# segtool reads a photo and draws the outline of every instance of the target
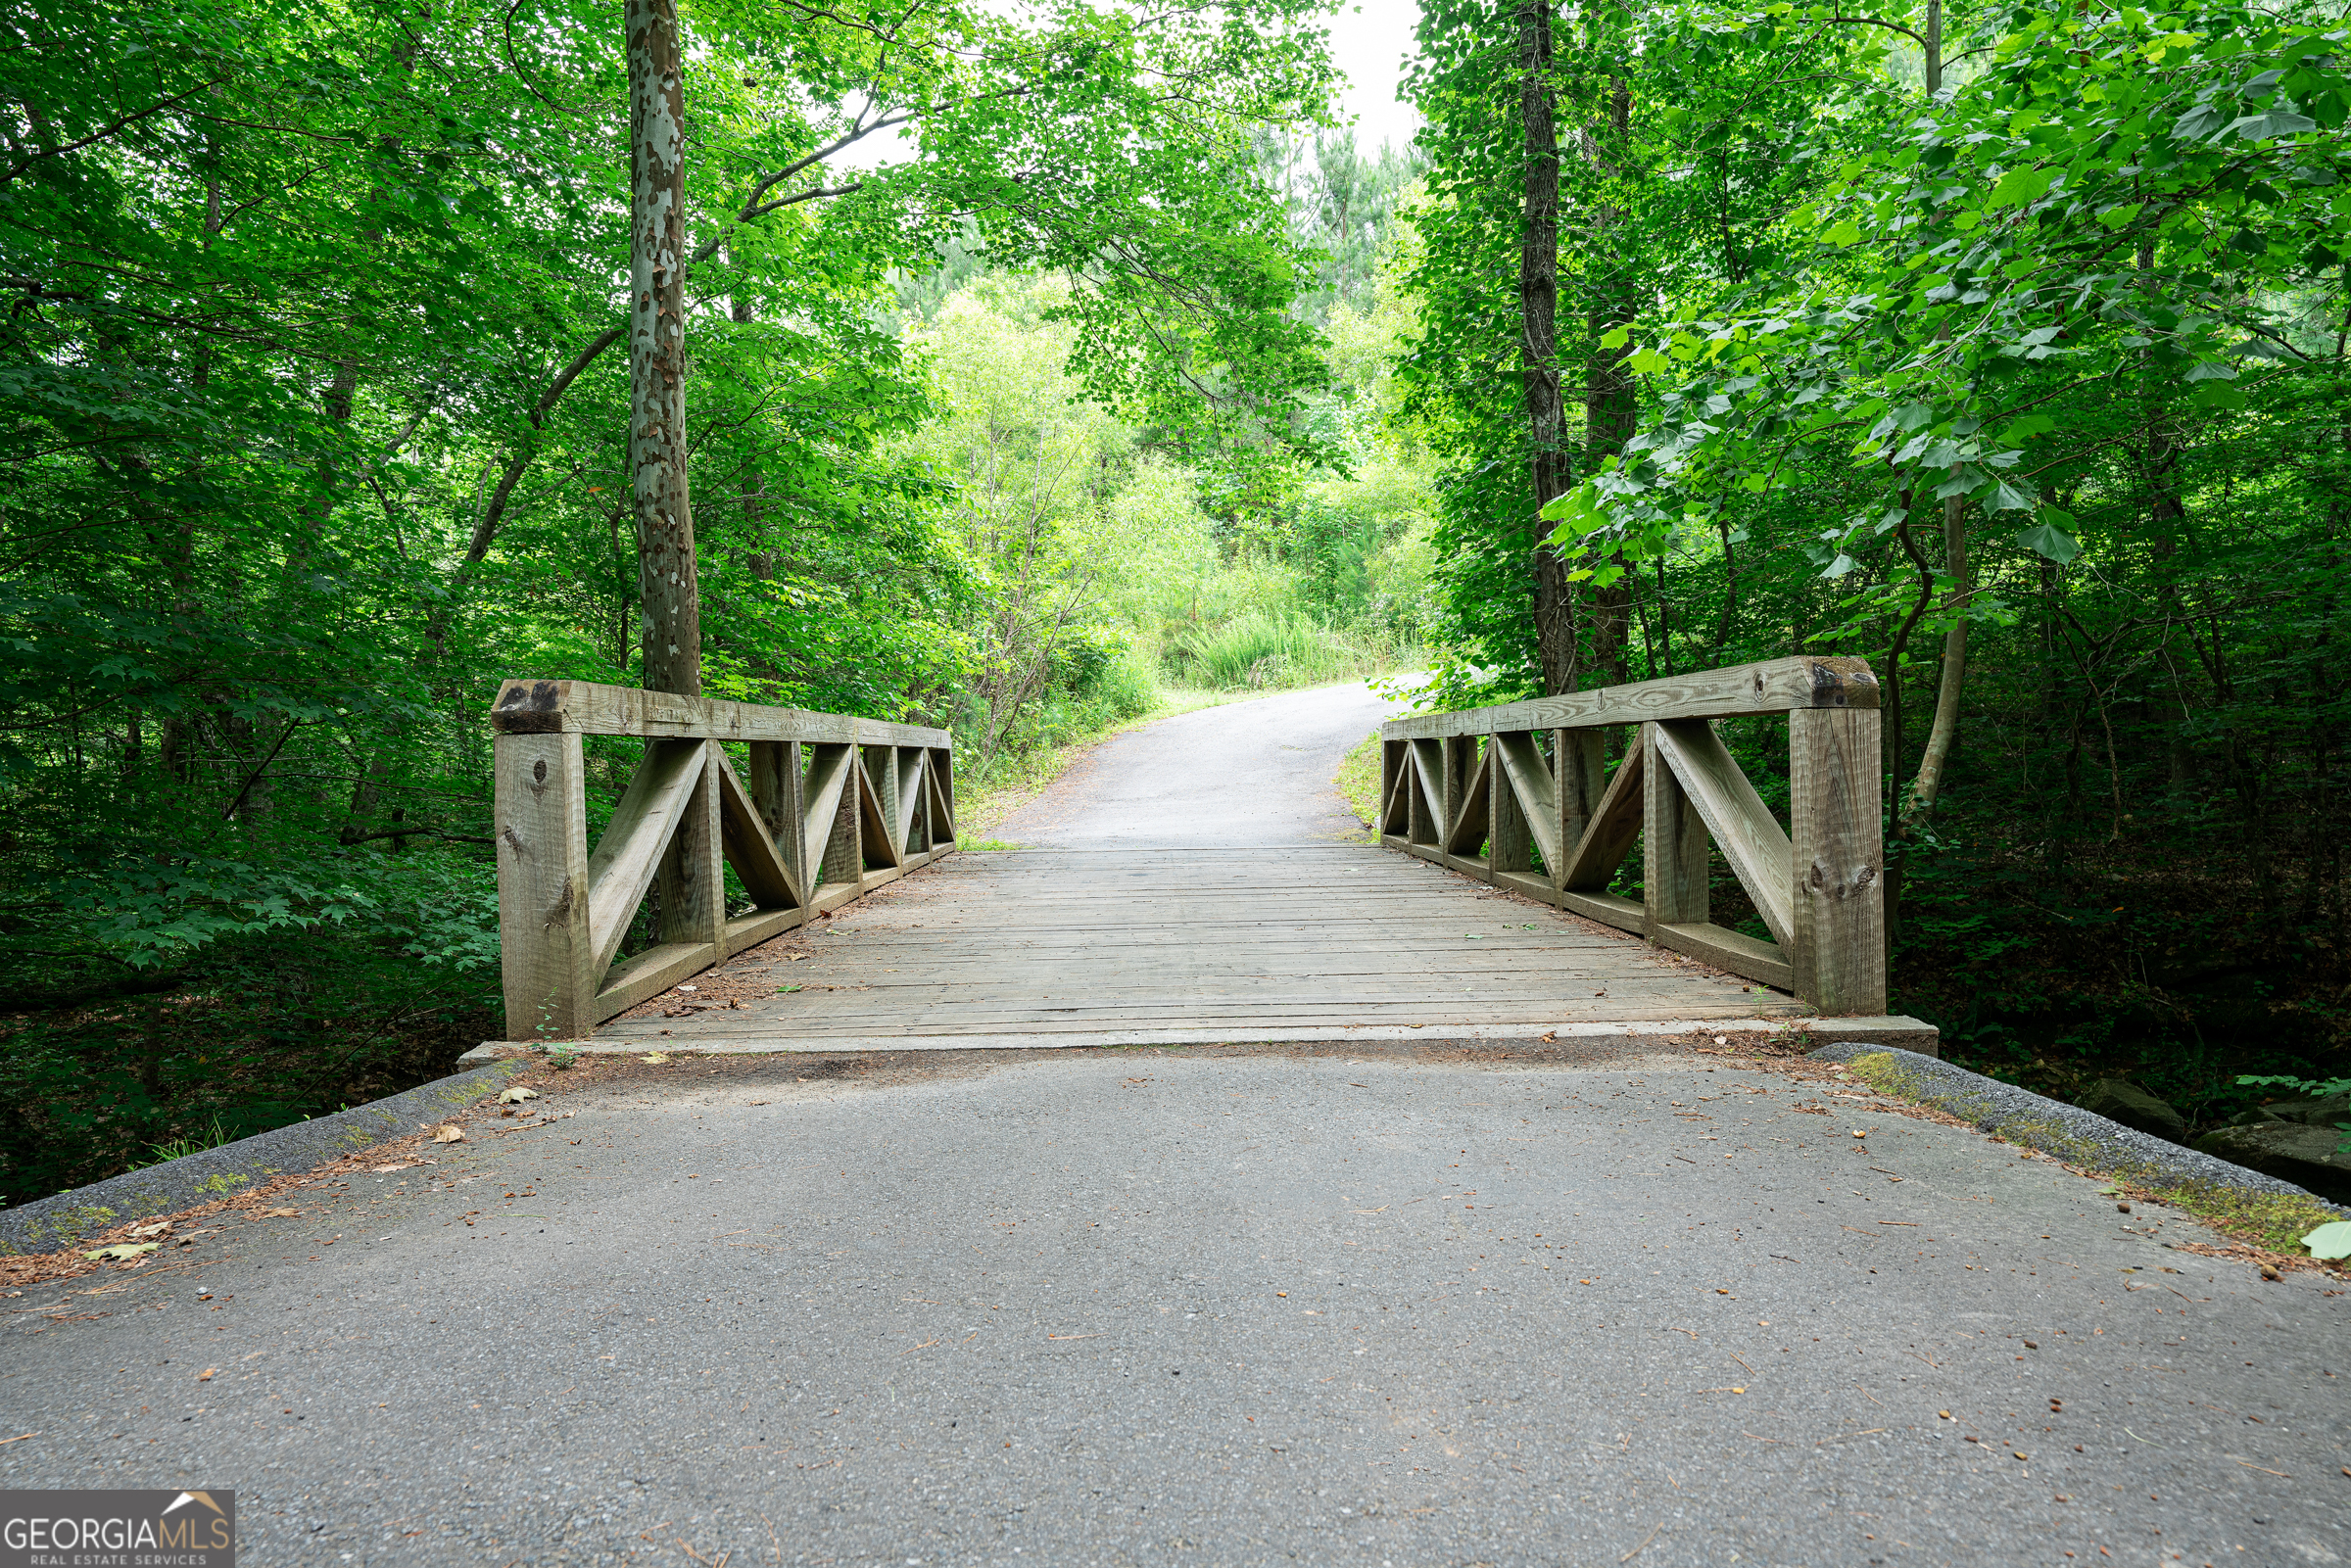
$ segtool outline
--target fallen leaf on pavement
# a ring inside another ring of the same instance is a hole
[[[640,1060],[648,1064],[658,1065],[666,1063],[669,1059],[665,1053],[655,1052],[643,1056]]]
[[[197,1381],[210,1381],[216,1374],[218,1368],[207,1368],[198,1375]]]
[[[159,1242],[118,1244],[104,1247],[88,1252],[84,1256],[92,1259],[111,1260],[128,1260],[141,1258],[159,1249]]]
[[[516,1085],[504,1090],[498,1097],[499,1104],[516,1104],[540,1097],[536,1091],[526,1086]]]
[[[438,1144],[452,1143],[463,1140],[464,1134],[461,1128],[453,1123],[443,1125],[434,1132],[433,1141]]]
[[[256,1217],[298,1217],[302,1212],[298,1209],[287,1207],[280,1207],[261,1211]]]
[[[145,1238],[168,1233],[171,1229],[171,1221],[166,1220],[143,1226],[133,1226],[128,1233],[135,1238]]]
[[[372,1167],[373,1173],[391,1173],[408,1168],[406,1164],[392,1164]]]
[[[2337,1220],[2319,1226],[2302,1238],[2303,1245],[2315,1259],[2335,1259],[2351,1258],[2351,1220]]]

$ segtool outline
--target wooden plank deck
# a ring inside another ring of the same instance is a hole
[[[601,1026],[597,1044],[657,1043],[683,1050],[1036,1043],[1204,1042],[1317,1037],[1353,1029],[1428,1028],[1522,1034],[1550,1027],[1794,1020],[1811,1011],[1789,996],[1737,980],[1628,936],[1374,846],[1321,844],[1251,849],[1039,849],[951,855],[806,930],[792,931],[696,977],[695,992],[672,992]]]

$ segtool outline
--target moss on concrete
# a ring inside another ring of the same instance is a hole
[[[2301,1254],[2301,1237],[2319,1225],[2347,1216],[2335,1207],[2306,1193],[2279,1191],[2248,1170],[2244,1184],[2223,1179],[2183,1178],[2168,1155],[2137,1158],[2117,1151],[2112,1140],[2087,1136],[2078,1118],[2092,1115],[2050,1102],[2047,1116],[2020,1112],[2013,1102],[2023,1093],[2003,1085],[1973,1089],[1941,1063],[1934,1069],[1906,1063],[1887,1051],[1853,1055],[1846,1063],[1848,1074],[1878,1092],[1963,1117],[1993,1136],[2055,1157],[2075,1167],[2114,1180],[2129,1196],[2187,1212],[2230,1236],[2276,1253]]]

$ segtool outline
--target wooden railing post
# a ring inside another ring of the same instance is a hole
[[[1560,729],[1553,732],[1555,791],[1558,814],[1558,841],[1562,847],[1561,864],[1547,868],[1554,890],[1564,890],[1568,852],[1581,841],[1602,797],[1606,782],[1604,737],[1599,731]]]
[[[749,792],[796,883],[805,891],[808,887],[801,827],[805,817],[802,747],[798,741],[754,741],[749,744]]]
[[[821,883],[859,884],[864,871],[861,817],[862,807],[856,773],[860,765],[856,747],[849,746],[839,787],[842,793],[817,873]]]
[[[714,944],[722,960],[726,955],[723,848],[719,819],[721,788],[712,769],[731,766],[717,741],[704,741],[709,756],[691,792],[675,835],[662,858],[657,880],[657,940],[663,943]]]
[[[1694,803],[1659,754],[1656,723],[1643,723],[1639,741],[1644,749],[1644,872],[1646,935],[1656,941],[1666,927],[1703,924],[1709,921],[1709,842],[1706,829]]]
[[[503,977],[507,1039],[574,1039],[589,1034],[598,1021],[591,1016],[597,971],[591,939],[583,743],[577,733],[500,734],[494,741],[494,803]]]
[[[1430,797],[1441,792],[1442,783],[1433,765],[1439,750],[1434,742],[1416,741],[1412,744],[1405,783],[1409,790],[1407,839],[1414,844],[1432,844],[1438,840],[1441,831],[1437,811],[1432,810]]]
[[[1799,708],[1790,713],[1795,989],[1826,1017],[1884,1015],[1888,1004],[1884,936],[1884,854],[1879,784],[1881,715],[1873,708]]]
[[[1533,843],[1525,813],[1508,778],[1502,752],[1503,736],[1491,734],[1487,739],[1487,805],[1490,874],[1530,872]]]
[[[1880,826],[1876,801],[1878,683],[1861,659],[1801,655],[1453,713],[1415,715],[1384,724],[1382,842],[1650,940],[1742,976],[1796,993],[1829,1016],[1869,1014],[1885,1007]],[[1786,715],[1796,775],[1793,833],[1785,832],[1712,725],[1717,719]],[[1752,902],[1766,936],[1713,924],[1708,878],[1715,846]],[[1637,839],[1645,843],[1643,903],[1607,891]],[[1631,729],[1635,740],[1612,774],[1607,772],[1603,731]],[[1532,851],[1541,851],[1548,877],[1528,875]],[[1548,763],[1536,737],[1551,731]]]
[[[525,1041],[576,1037],[686,977],[953,851],[952,737],[939,729],[567,681],[507,681],[494,703],[496,836],[500,854],[500,916],[508,1038]],[[592,851],[587,842],[583,736],[631,736],[646,747],[635,774]],[[657,916],[654,943],[621,957],[632,923],[649,893]],[[728,869],[739,875],[751,908],[731,915],[725,903]],[[725,748],[737,742],[747,748],[749,783],[738,775]]]

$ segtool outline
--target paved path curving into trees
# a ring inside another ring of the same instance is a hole
[[[1489,1564],[1627,1563],[2321,1563],[2351,1558],[2342,1495],[2343,1302],[2309,1274],[2266,1284],[2250,1267],[2179,1250],[2209,1235],[2175,1213],[2120,1211],[2095,1182],[1845,1087],[1820,1068],[1762,1061],[1705,1035],[1513,1037],[1430,1027],[1419,1036],[1220,1046],[855,1052],[598,1058],[566,1074],[531,1069],[547,1110],[534,1119],[476,1113],[464,1143],[379,1153],[251,1210],[186,1227],[167,1265],[26,1291],[4,1321],[1,1486],[235,1489],[251,1563]],[[1127,755],[1191,756],[1178,721],[1122,742],[1025,833],[1066,855],[1175,806],[1135,790]],[[1313,702],[1267,701],[1249,810],[1313,831],[1331,812],[1310,796],[1369,715],[1341,710],[1311,765],[1270,755]]]

